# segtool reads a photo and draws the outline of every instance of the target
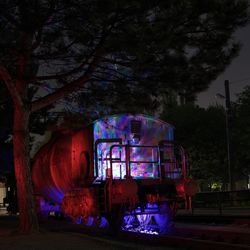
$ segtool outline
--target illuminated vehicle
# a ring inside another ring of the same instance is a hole
[[[167,232],[177,207],[178,202],[185,202],[190,207],[190,198],[195,192],[195,186],[193,181],[187,178],[186,156],[183,148],[173,142],[173,135],[174,127],[166,122],[144,115],[123,114],[104,117],[94,122],[89,126],[77,132],[69,131],[62,131],[54,134],[49,142],[41,148],[35,157],[32,172],[32,176],[39,213],[44,214],[53,211],[61,212],[77,223],[82,223],[87,225],[98,224],[101,228],[107,225],[124,230],[139,231],[158,234]]]

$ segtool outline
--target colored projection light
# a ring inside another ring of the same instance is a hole
[[[157,167],[157,161],[158,157],[157,146],[161,140],[173,140],[173,126],[162,121],[143,115],[115,115],[113,116],[109,116],[103,119],[100,119],[94,122],[94,141],[108,139],[109,141],[99,143],[97,147],[97,157],[95,158],[97,166],[98,173],[96,173],[101,179],[105,179],[109,168],[110,168],[110,158],[115,159],[120,159],[120,162],[114,160],[112,166],[112,174],[113,178],[118,178],[123,179],[125,174],[126,167],[125,164],[126,158],[125,145],[130,145],[130,162],[131,176],[135,178],[157,178],[159,174]],[[146,146],[154,146],[150,148]]]
[[[122,229],[124,231],[134,232],[138,233],[151,234],[157,235],[161,234],[165,234],[169,232],[170,226],[170,222],[169,217],[170,216],[165,213],[159,213],[159,209],[158,205],[154,204],[147,204],[146,208],[144,209],[143,210],[143,214],[140,208],[134,211],[134,214],[131,214],[124,217]]]
[[[84,224],[86,226],[90,227],[94,226],[98,226],[100,228],[104,228],[108,227],[109,224],[108,223],[107,219],[105,217],[95,218],[93,216],[89,216],[85,221],[82,217],[78,217],[74,222],[77,224]]]

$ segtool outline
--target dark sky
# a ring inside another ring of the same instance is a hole
[[[242,91],[245,86],[250,85],[250,24],[247,26],[239,30],[234,34],[236,38],[241,41],[242,47],[238,57],[233,60],[231,64],[225,71],[225,72],[218,76],[218,77],[211,85],[209,89],[205,92],[201,93],[198,97],[198,104],[203,107],[207,107],[208,105],[212,105],[217,103],[220,104],[224,104],[223,100],[218,99],[217,100],[215,96],[217,92],[224,95],[225,92],[224,87],[224,81],[229,79],[230,83],[230,87],[231,99],[233,102],[236,98],[236,95]]]

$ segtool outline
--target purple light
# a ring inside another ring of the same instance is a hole
[[[99,225],[99,228],[104,228],[108,227],[109,224],[106,218],[105,217],[101,217]]]
[[[169,215],[167,212],[166,208],[168,207],[166,204],[159,206],[156,204],[149,204],[149,202],[145,208],[144,208],[142,213],[142,209],[138,209],[134,211],[134,214],[128,215],[124,217],[122,228],[123,231],[135,232],[137,233],[152,234],[156,235],[169,233],[170,229],[170,224]]]

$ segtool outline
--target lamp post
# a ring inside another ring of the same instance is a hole
[[[232,167],[231,163],[232,163],[231,144],[231,120],[232,116],[231,105],[230,96],[229,81],[227,80],[226,79],[224,83],[225,91],[225,96],[224,96],[220,94],[216,94],[216,96],[220,98],[225,99],[225,106],[226,124],[226,134],[227,152],[227,167],[228,187],[228,191],[230,191],[233,189],[232,182]]]
[[[230,81],[226,80],[224,85],[225,87],[225,98],[226,116],[226,128],[227,146],[227,151],[228,169],[228,181],[229,185],[228,187],[228,191],[230,191],[233,189],[232,184],[232,164],[231,166],[232,161],[231,146],[231,120],[232,116],[231,105],[230,97],[229,82]]]

